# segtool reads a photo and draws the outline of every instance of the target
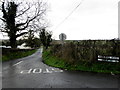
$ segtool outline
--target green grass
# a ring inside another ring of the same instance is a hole
[[[44,63],[48,64],[47,65],[60,68],[75,71],[73,70],[82,71],[88,71],[92,72],[107,73],[111,73],[112,72],[116,74],[120,74],[120,63],[116,63],[104,62],[93,62],[95,63],[85,62],[81,61],[81,62],[75,64],[74,62],[74,64],[70,64],[64,60],[57,57],[51,55],[50,52],[51,51],[44,51],[43,54],[43,59]]]
[[[16,59],[24,57],[31,55],[37,51],[35,50],[27,50],[29,51],[24,51],[20,52],[18,51],[10,53],[3,55],[2,56],[2,61],[7,61]]]

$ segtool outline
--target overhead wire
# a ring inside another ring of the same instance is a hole
[[[84,0],[81,0],[79,4],[68,14],[69,15],[65,17],[55,28],[56,29],[67,20],[78,7],[82,4]]]

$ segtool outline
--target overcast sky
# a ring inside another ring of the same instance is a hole
[[[67,36],[67,40],[75,40],[92,39],[110,39],[117,38],[118,36],[118,1],[120,1],[120,0],[83,0],[47,0],[49,8],[49,10],[47,13],[47,18],[50,22],[50,27],[47,29],[53,32],[53,35],[54,39],[59,39],[59,34],[61,33],[65,33]],[[81,4],[67,19],[63,22],[62,22],[73,10],[80,2]],[[3,38],[1,34],[0,34],[1,36],[0,37]],[[81,2],[82,1],[82,4]]]
[[[118,1],[120,0],[83,0],[82,4],[65,20],[62,24],[60,24],[82,0],[48,0],[49,6],[50,6],[50,10],[48,14],[48,19],[49,17],[51,24],[51,28],[50,26],[49,30],[53,31],[53,35],[55,39],[59,39],[59,35],[60,33],[64,33],[67,35],[67,39],[70,40],[75,40],[92,39],[110,39],[117,38],[118,36]]]

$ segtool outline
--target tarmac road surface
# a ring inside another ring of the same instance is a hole
[[[42,49],[38,49],[38,51],[32,55],[27,57],[15,60],[2,63],[2,88],[116,88],[120,87],[119,83],[120,84],[118,76],[109,74],[102,74],[87,72],[75,71],[71,71],[63,70],[45,65],[42,61]]]

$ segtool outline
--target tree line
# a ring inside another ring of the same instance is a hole
[[[47,3],[41,0],[40,0],[36,2],[28,2],[22,1],[24,2],[19,2],[15,0],[16,1],[10,1],[4,0],[6,1],[3,1],[0,8],[0,12],[2,13],[2,17],[0,17],[0,19],[2,22],[1,26],[0,27],[1,32],[6,33],[8,33],[7,34],[9,38],[9,43],[12,49],[13,48],[17,48],[18,43],[17,42],[17,38],[24,38],[23,40],[21,39],[19,41],[21,40],[21,44],[24,40],[27,44],[25,44],[31,47],[36,47],[35,44],[38,45],[41,43],[47,48],[52,40],[52,33],[51,33],[45,29],[48,27],[48,23],[44,20],[46,14],[47,8]],[[35,33],[39,33],[39,38],[37,38],[35,37]]]

